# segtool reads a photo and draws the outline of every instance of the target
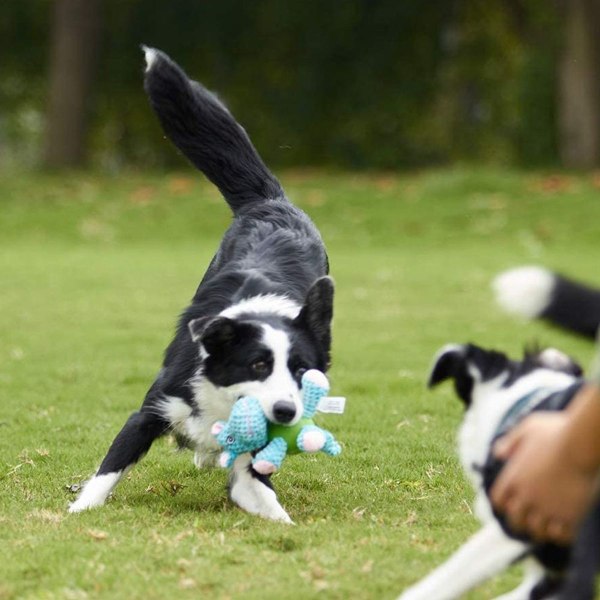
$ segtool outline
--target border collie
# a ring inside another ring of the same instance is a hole
[[[529,319],[542,318],[563,328],[590,338],[594,337],[600,325],[600,290],[575,281],[541,267],[533,266],[523,266],[503,272],[494,279],[493,286],[498,304],[506,311]]]
[[[221,101],[202,85],[189,79],[180,67],[160,50],[144,47],[146,61],[145,90],[167,136],[184,155],[216,185],[231,208],[234,218],[188,307],[180,317],[174,338],[166,350],[163,363],[138,412],[133,412],[113,442],[95,475],[87,482],[69,511],[76,512],[102,505],[124,474],[146,453],[156,438],[170,432],[195,451],[194,462],[199,467],[212,466],[220,453],[210,429],[216,420],[227,420],[233,403],[242,396],[250,395],[258,398],[268,419],[276,423],[294,425],[303,414],[300,383],[304,371],[314,368],[324,371],[329,367],[333,308],[333,284],[328,275],[328,258],[320,235],[308,216],[289,202],[280,185],[262,161],[245,132]],[[268,519],[292,522],[276,497],[269,478],[253,471],[249,453],[236,458],[229,480],[230,499],[244,510]]]
[[[548,543],[536,543],[524,535],[513,532],[503,516],[495,513],[488,498],[488,493],[503,465],[491,454],[494,441],[509,430],[527,414],[535,410],[559,410],[567,406],[583,382],[580,367],[564,354],[554,349],[526,353],[523,360],[514,362],[501,353],[487,350],[469,344],[445,346],[437,355],[429,380],[429,388],[449,379],[453,379],[456,392],[465,405],[466,411],[458,438],[458,447],[461,463],[476,492],[475,511],[483,527],[443,564],[400,596],[400,600],[450,600],[459,598],[480,583],[503,571],[515,561],[525,559],[525,579],[515,590],[500,597],[504,600],[537,600],[555,598],[566,600],[592,600],[594,596],[594,580],[600,557],[600,503],[593,508],[583,525],[576,541],[571,548]]]

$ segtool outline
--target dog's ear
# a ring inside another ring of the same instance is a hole
[[[474,381],[474,370],[471,365],[470,356],[473,350],[480,350],[476,347],[471,345],[456,345],[452,344],[444,347],[437,353],[428,381],[428,387],[433,387],[444,381],[451,379],[453,380],[456,393],[464,403],[467,408],[470,404]]]
[[[476,382],[489,381],[504,374],[508,376],[510,369],[510,360],[502,353],[491,350],[486,350],[472,344],[463,345],[448,345],[441,349],[436,356],[427,386],[432,387],[448,379],[453,379],[457,395],[462,399],[466,406],[470,405],[473,388]]]
[[[206,352],[210,355],[217,355],[227,351],[240,341],[251,327],[251,326],[226,317],[221,317],[211,318],[209,317],[196,319],[190,322],[188,326],[193,340],[200,343]]]
[[[431,388],[451,378],[455,379],[461,369],[465,370],[466,354],[466,346],[451,344],[442,348],[435,357],[433,366],[430,373],[427,385]]]
[[[199,342],[201,336],[207,324],[211,319],[211,317],[201,317],[189,321],[187,326],[193,341],[195,342]]]
[[[326,353],[328,363],[331,343],[331,324],[333,316],[333,305],[334,287],[333,280],[329,277],[321,277],[315,281],[308,292],[303,307],[293,323],[298,327],[307,329],[316,340],[322,350]]]

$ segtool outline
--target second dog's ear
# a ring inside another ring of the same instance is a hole
[[[430,373],[427,386],[431,388],[451,378],[455,379],[462,368],[463,371],[465,366],[466,350],[465,346],[452,344],[444,347],[439,351],[434,360],[434,364]]]
[[[478,369],[472,363],[472,353],[481,350],[476,347],[469,344],[470,345],[447,345],[438,352],[428,382],[430,388],[440,383],[449,379],[453,380],[456,393],[464,403],[466,407],[470,407],[472,394],[474,383],[474,376]]]

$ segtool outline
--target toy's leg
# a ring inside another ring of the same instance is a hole
[[[297,444],[299,449],[304,452],[312,453],[317,452],[324,448],[327,440],[326,433],[324,430],[314,425],[307,425],[302,428],[297,438]]]
[[[327,440],[324,447],[323,446],[323,451],[327,454],[333,456],[338,456],[341,452],[341,447],[339,443],[335,439],[331,433],[326,431]]]
[[[292,524],[291,519],[279,503],[268,476],[261,475],[252,468],[251,462],[252,458],[250,454],[243,454],[236,459],[231,472],[229,486],[229,494],[232,501],[245,511],[272,520]]]
[[[279,469],[287,453],[287,443],[281,438],[274,438],[268,445],[255,455],[252,464],[254,470],[263,475],[269,475]]]
[[[341,448],[338,442],[336,441],[331,433],[315,425],[306,425],[300,432],[297,439],[297,446],[304,452],[314,453],[321,450],[328,454],[333,456],[337,455],[341,452]]]

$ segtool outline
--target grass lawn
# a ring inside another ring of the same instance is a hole
[[[92,473],[127,416],[138,407],[157,370],[177,316],[192,295],[230,218],[226,205],[208,183],[191,172],[172,175],[68,176],[0,175],[0,599],[165,598],[283,598],[390,599],[443,560],[478,528],[469,506],[472,495],[454,456],[455,433],[462,410],[449,385],[430,393],[423,387],[434,352],[446,342],[472,342],[518,354],[533,339],[566,350],[586,364],[591,356],[590,344],[538,323],[523,324],[500,313],[493,304],[489,281],[498,270],[525,263],[539,263],[599,283],[600,181],[597,177],[459,169],[400,175],[366,175],[287,172],[280,177],[290,197],[313,217],[325,238],[337,287],[331,393],[348,396],[346,414],[319,419],[344,445],[344,453],[337,460],[323,456],[289,458],[274,479],[283,505],[297,524],[293,527],[263,521],[239,511],[226,501],[224,470],[197,472],[189,452],[176,452],[169,440],[161,440],[120,485],[105,508],[75,515],[66,514],[72,488]],[[468,597],[484,600],[517,584],[520,572],[518,567]]]

